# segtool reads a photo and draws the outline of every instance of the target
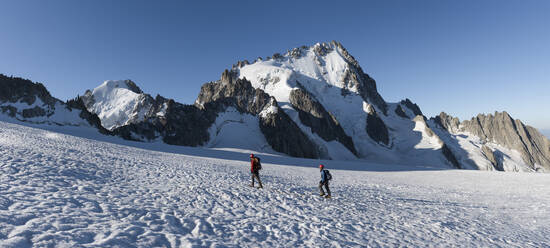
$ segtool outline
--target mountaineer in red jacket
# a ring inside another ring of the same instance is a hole
[[[254,181],[256,178],[259,184],[258,189],[263,188],[263,186],[259,176],[259,172],[261,169],[260,157],[255,157],[254,154],[250,154],[251,170],[251,175],[252,183],[248,186],[253,187],[254,187]]]

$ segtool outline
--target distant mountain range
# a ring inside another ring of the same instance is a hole
[[[391,164],[406,164],[450,168],[513,171],[550,171],[550,140],[537,130],[513,118],[505,112],[477,116],[462,122],[446,113],[430,118],[424,116],[419,106],[407,99],[394,103],[386,102],[378,92],[375,80],[365,73],[351,54],[339,43],[334,41],[291,49],[283,54],[276,53],[271,56],[253,61],[239,61],[230,69],[223,72],[220,79],[203,85],[194,104],[186,105],[158,95],[153,97],[145,93],[131,80],[108,81],[65,103],[51,96],[43,85],[19,78],[0,76],[0,108],[3,118],[12,118],[23,122],[95,127],[104,135],[116,135],[126,139],[146,142],[157,141],[175,145],[247,149],[253,151],[285,154],[296,157],[347,160],[360,159]]]

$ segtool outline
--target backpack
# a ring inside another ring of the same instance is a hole
[[[324,170],[326,175],[326,179],[327,181],[332,180],[332,176],[329,171],[330,170]]]
[[[261,164],[260,159],[261,158],[257,157],[256,156],[257,162],[255,167],[257,171],[261,170],[262,168]]]

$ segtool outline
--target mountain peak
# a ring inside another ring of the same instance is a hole
[[[143,92],[136,84],[136,83],[131,80],[127,79],[128,80],[108,80],[104,81],[101,85],[95,88],[94,91],[97,90],[105,90],[109,91],[118,88],[127,89],[137,94],[142,94]]]
[[[88,111],[97,115],[101,119],[101,123],[107,130],[112,130],[118,127],[144,120],[146,115],[151,107],[153,99],[148,95],[143,93],[141,89],[131,80],[107,80],[91,91],[89,90],[81,97]]]
[[[362,70],[355,58],[337,41],[317,43],[311,46],[303,46],[292,49],[283,55],[276,53],[265,59],[259,59],[251,63],[247,61],[240,61],[232,67],[232,71],[236,72],[240,78],[245,77],[252,82],[253,87],[262,89],[277,98],[278,102],[288,102],[288,92],[302,84],[312,93],[326,94],[324,87],[333,88],[331,94],[335,93],[342,96],[357,95],[364,101],[374,104],[382,113],[387,114],[387,104],[377,91],[376,82]]]

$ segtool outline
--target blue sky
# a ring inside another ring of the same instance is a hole
[[[351,52],[366,72],[376,79],[381,94],[387,101],[394,102],[407,97],[416,102],[428,117],[443,111],[467,120],[476,114],[506,110],[514,117],[540,129],[550,129],[550,31],[550,1],[218,1],[72,1],[1,1],[0,30],[0,73],[18,76],[44,83],[55,97],[65,100],[76,96],[108,79],[132,79],[146,92],[153,95],[160,94],[184,103],[193,103],[202,83],[219,79],[221,72],[239,60],[268,56],[302,45],[310,45],[322,41],[338,40]]]

